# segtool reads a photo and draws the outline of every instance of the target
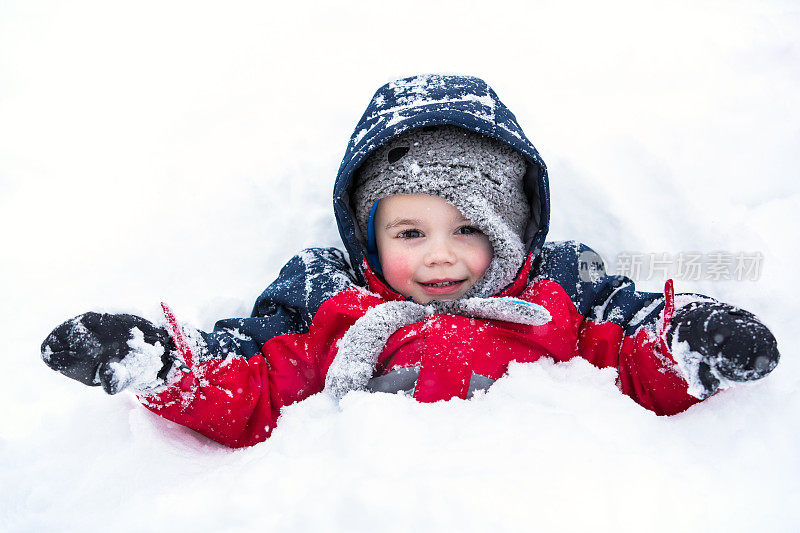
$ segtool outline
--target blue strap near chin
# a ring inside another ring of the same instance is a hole
[[[367,227],[367,251],[368,261],[373,270],[380,275],[382,275],[382,270],[379,258],[375,231],[374,226],[374,219],[380,199],[375,201],[370,211]]]

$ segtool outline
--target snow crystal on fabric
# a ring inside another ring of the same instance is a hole
[[[45,346],[41,352],[41,356],[44,362],[49,363],[50,363],[53,354],[52,350],[48,344],[47,346]]]
[[[650,303],[650,304],[643,307],[637,312],[634,315],[629,322],[629,327],[636,327],[643,321],[660,306],[664,303],[664,297],[659,297]],[[604,305],[604,308],[608,303],[607,301]]]
[[[354,284],[354,276],[346,262],[342,253],[335,249],[311,248],[300,252],[298,256],[305,266],[306,295],[310,295],[321,289],[321,294],[315,296],[319,301],[324,301]]]

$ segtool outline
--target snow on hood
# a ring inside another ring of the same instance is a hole
[[[524,189],[531,206],[531,215],[536,231],[525,236],[525,245],[529,253],[538,254],[545,239],[549,225],[549,190],[546,166],[535,148],[525,135],[514,116],[499,99],[493,90],[481,79],[468,76],[425,74],[392,81],[378,89],[356,127],[351,137],[337,175],[333,193],[335,214],[341,238],[348,252],[352,266],[360,273],[365,250],[360,240],[353,210],[350,204],[350,189],[355,171],[373,151],[393,138],[410,129],[430,125],[448,124],[458,126],[503,141],[524,155],[528,166],[524,181]]]

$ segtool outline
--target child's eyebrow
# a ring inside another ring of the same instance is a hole
[[[385,229],[390,229],[394,227],[406,225],[415,226],[420,224],[420,221],[418,219],[400,218],[396,218],[386,224]]]
[[[394,227],[407,225],[408,226],[417,226],[421,224],[420,219],[400,218],[395,219],[390,221],[384,226],[386,230],[390,229]],[[461,214],[452,220],[456,223],[460,223],[465,222],[470,223],[472,222]]]

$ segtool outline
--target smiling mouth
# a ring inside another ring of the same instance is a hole
[[[467,280],[449,280],[445,281],[421,282],[419,283],[425,287],[438,288],[451,287],[462,283]]]

